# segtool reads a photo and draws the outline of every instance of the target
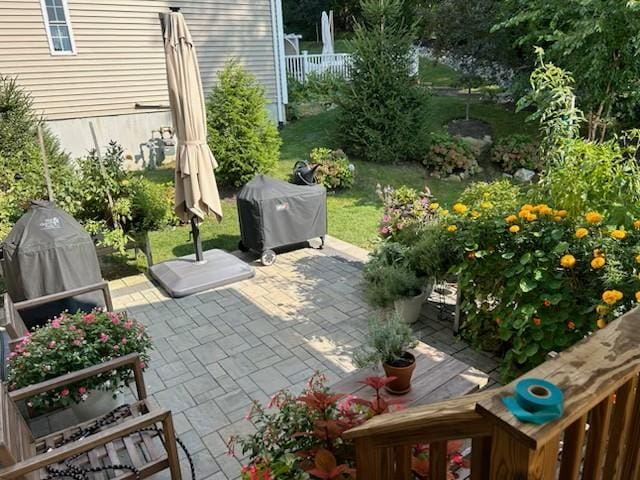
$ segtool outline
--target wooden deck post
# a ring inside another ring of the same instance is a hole
[[[491,480],[509,479],[536,480],[551,480],[556,478],[558,449],[559,445],[559,436],[555,436],[545,445],[537,450],[532,450],[525,444],[500,427],[495,427],[493,435],[490,476]]]

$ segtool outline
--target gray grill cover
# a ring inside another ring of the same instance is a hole
[[[38,201],[32,203],[31,207],[17,222],[5,240],[3,246],[4,259],[3,266],[7,290],[14,302],[36,298],[101,282],[102,278],[95,247],[90,236],[76,220],[50,202]],[[66,308],[71,311],[88,310],[104,302],[99,294],[88,294],[52,307],[50,314],[57,314]]]
[[[322,185],[298,186],[263,175],[259,175],[246,184],[237,196],[238,211],[242,241],[246,247],[258,251],[262,251],[273,248],[302,242],[327,234],[326,191]]]

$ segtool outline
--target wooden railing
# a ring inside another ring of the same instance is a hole
[[[572,480],[640,480],[640,393],[638,389],[638,376],[640,372],[640,310],[634,310],[573,347],[528,373],[526,377],[544,378],[558,385],[565,394],[564,414],[560,419],[543,425],[518,422],[504,406],[501,398],[513,394],[515,382],[504,387],[456,399],[376,417],[363,425],[347,432],[346,437],[355,440],[358,478],[369,480],[408,480],[413,478],[411,471],[411,447],[418,443],[429,443],[430,480],[445,480],[447,475],[447,440],[471,439],[471,480],[549,479]]]

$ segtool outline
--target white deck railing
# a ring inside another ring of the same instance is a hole
[[[309,54],[303,51],[301,55],[295,55],[285,56],[287,75],[293,78],[299,82],[304,83],[309,75],[331,75],[343,78],[349,78],[351,61],[351,55],[343,53],[333,54]]]

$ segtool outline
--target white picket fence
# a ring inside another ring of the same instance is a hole
[[[351,61],[351,55],[343,53],[333,54],[309,54],[303,50],[302,55],[295,55],[285,56],[287,75],[299,82],[304,83],[309,75],[331,75],[343,78],[349,78]]]
[[[285,56],[287,76],[294,79],[299,82],[304,83],[307,79],[309,75],[331,75],[346,79],[350,79],[352,59],[350,54],[343,53],[333,54],[309,54],[304,50],[301,55],[291,55]],[[414,48],[411,75],[414,76],[418,74],[419,70],[419,54],[418,50]]]

